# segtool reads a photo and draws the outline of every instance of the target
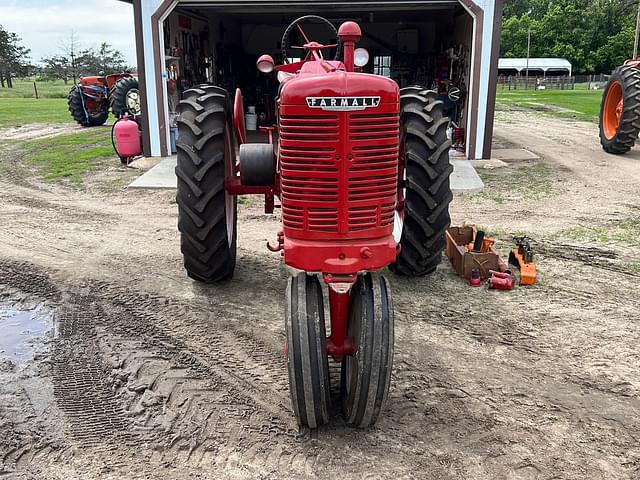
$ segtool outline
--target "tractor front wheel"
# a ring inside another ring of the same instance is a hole
[[[235,144],[229,118],[229,97],[225,90],[212,86],[200,86],[185,91],[178,108],[180,115],[178,122],[179,137],[176,172],[177,180],[178,228],[181,234],[181,248],[187,273],[193,279],[208,283],[225,280],[233,275],[236,259],[236,226],[237,202],[236,197],[227,193],[225,189],[225,177],[232,175],[235,156]]]
[[[407,87],[400,91],[401,113],[401,134],[404,168],[401,209],[397,212],[394,233],[402,248],[396,260],[390,267],[393,272],[409,276],[420,276],[433,272],[440,262],[445,243],[445,231],[450,224],[449,205],[453,197],[450,189],[449,176],[452,170],[448,154],[451,143],[446,133],[449,120],[443,113],[444,103],[437,99],[436,92],[419,87]]]
[[[640,70],[634,67],[624,65],[614,70],[605,88],[602,99],[600,113],[599,130],[600,142],[604,150],[609,153],[616,154],[626,153],[633,147],[640,131]]]
[[[287,356],[290,392],[293,410],[299,425],[315,428],[328,422],[329,416],[330,388],[328,362],[326,350],[326,337],[322,289],[318,278],[303,272],[289,278],[286,291],[287,303],[285,322],[287,342]]]
[[[394,323],[392,303],[388,281],[382,276],[367,273],[359,276],[358,281],[352,288],[348,329],[348,336],[353,338],[355,350],[353,355],[344,357],[342,365],[341,385],[344,415],[348,424],[360,428],[364,428],[375,424],[386,401],[390,385],[393,358],[394,338]]]
[[[68,96],[68,109],[75,121],[82,126],[87,127],[103,125],[107,120],[109,113],[108,108],[102,108],[95,111],[90,108],[84,101],[83,94],[80,86],[74,86],[71,90]]]

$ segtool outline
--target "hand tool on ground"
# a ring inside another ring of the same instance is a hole
[[[521,237],[514,237],[514,242],[518,246],[509,253],[509,264],[516,266],[520,271],[520,285],[531,285],[535,284],[537,276],[537,269],[535,264],[533,261],[533,251],[531,245],[531,241],[528,237],[525,236]]]
[[[492,289],[509,290],[513,289],[516,280],[514,275],[508,270],[504,272],[502,272],[491,270],[491,276],[489,280],[489,288]]]

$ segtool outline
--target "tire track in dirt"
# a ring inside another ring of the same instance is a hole
[[[52,387],[46,378],[50,376],[50,364],[46,362],[42,364],[17,365],[11,360],[0,359],[0,455],[0,478],[24,478],[20,472],[27,470],[33,473],[39,472],[40,466],[70,458],[70,450],[61,437],[59,419],[51,416],[50,407],[43,410],[42,406],[53,392],[48,389]],[[44,271],[32,265],[0,259],[0,301],[5,305],[22,305],[24,301],[28,305],[46,303],[46,310],[53,311],[56,303],[61,300],[61,295],[55,284]],[[30,395],[35,395],[39,405],[37,409]],[[34,375],[45,379],[34,379]]]
[[[91,298],[81,294],[74,294],[64,299],[64,305],[56,313],[59,335],[55,342],[52,354],[54,391],[57,403],[64,413],[75,420],[69,424],[70,435],[82,445],[96,446],[111,443],[131,443],[134,439],[130,426],[130,422],[115,397],[114,392],[110,385],[110,368],[102,359],[96,340],[95,324],[105,317],[100,307],[93,302]]]
[[[91,288],[111,318],[104,325],[104,350],[110,352],[111,362],[118,365],[121,389],[128,405],[127,409],[144,438],[154,443],[154,461],[196,466],[213,465],[226,471],[244,470],[323,477],[321,472],[339,468],[356,472],[357,468],[339,455],[345,435],[353,437],[352,451],[356,455],[381,451],[400,457],[404,455],[402,441],[408,439],[407,431],[389,429],[383,437],[394,439],[393,446],[381,442],[378,431],[358,432],[346,427],[339,416],[331,424],[320,431],[297,431],[290,410],[286,369],[282,352],[247,332],[234,329],[230,322],[216,324],[211,317],[231,319],[244,314],[241,306],[232,304],[221,307],[206,304],[195,306],[188,302],[132,292],[117,286],[100,283]],[[412,459],[401,470],[418,471],[420,463]],[[411,429],[410,438],[419,439],[419,429]],[[335,402],[334,411],[339,415],[339,402]],[[322,464],[322,458],[330,459],[330,465]],[[420,418],[421,413],[417,411],[413,421]]]
[[[57,219],[63,218],[65,222],[79,223],[85,225],[89,223],[94,224],[101,224],[107,221],[111,221],[117,218],[113,215],[105,212],[99,212],[68,205],[61,203],[56,203],[40,198],[15,194],[0,193],[0,202],[7,206],[11,205],[16,206],[22,209],[37,210],[40,218],[44,215]]]
[[[62,297],[57,285],[51,279],[49,274],[44,270],[32,264],[24,262],[18,262],[8,259],[0,257],[0,283],[13,287],[21,291],[54,303],[59,303]]]
[[[95,450],[110,450],[116,444],[134,444],[149,440],[154,446],[150,457],[154,462],[214,466],[221,471],[261,471],[312,473],[320,450],[307,450],[308,432],[299,433],[289,412],[285,368],[272,362],[282,357],[269,346],[243,332],[236,336],[228,330],[218,338],[207,338],[206,352],[189,344],[199,338],[196,332],[184,340],[168,335],[161,326],[167,316],[187,315],[205,323],[210,314],[205,315],[188,305],[158,297],[141,295],[126,295],[126,289],[101,284],[80,287],[62,286],[68,293],[54,295],[63,305],[56,317],[60,333],[52,355],[55,399],[69,418],[71,438]],[[21,285],[46,285],[41,289],[31,289],[42,293],[53,290],[45,274],[29,279],[32,266],[24,263],[16,267],[5,261],[3,265],[4,280]],[[116,295],[104,295],[104,288]],[[219,310],[215,315],[227,315]]]
[[[224,318],[225,312],[201,312],[191,306],[148,295],[134,294],[106,284],[97,284],[95,288],[96,297],[109,311],[109,317],[105,319],[104,329],[113,363],[118,365],[122,386],[127,392],[128,412],[135,418],[136,426],[156,443],[158,460],[184,463],[201,462],[204,458],[215,457],[216,462],[225,462],[236,456],[240,462],[260,465],[260,461],[251,458],[252,447],[262,445],[264,449],[277,438],[294,439],[299,436],[289,412],[287,385],[282,375],[272,375],[278,368],[273,361],[276,355],[257,341],[227,329],[214,332],[200,328],[198,324],[210,322],[210,315]],[[173,321],[187,315],[192,332],[178,334],[162,327],[168,317]]]

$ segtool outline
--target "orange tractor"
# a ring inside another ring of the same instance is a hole
[[[638,54],[640,23],[640,10],[639,8],[636,24],[635,38],[632,58],[624,62],[622,66],[617,67],[612,73],[605,87],[601,103],[599,125],[600,142],[604,150],[609,153],[616,154],[626,153],[634,146],[640,132],[640,58]]]
[[[634,60],[627,60],[624,64],[613,71],[605,88],[601,104],[599,128],[600,141],[603,148],[607,153],[620,154],[628,152],[634,145],[640,131],[640,60],[634,56]]]
[[[98,76],[82,77],[79,84],[73,87],[68,96],[68,108],[74,120],[83,126],[98,126],[104,124],[108,117],[110,108],[114,115],[118,118],[125,114],[136,116],[140,114],[141,108],[139,87],[137,77],[130,73],[126,72],[104,76]]]

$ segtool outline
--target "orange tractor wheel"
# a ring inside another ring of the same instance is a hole
[[[614,70],[605,88],[602,99],[600,113],[599,131],[601,144],[606,153],[619,154],[627,152],[633,147],[640,131],[640,70],[631,66],[624,65]]]

